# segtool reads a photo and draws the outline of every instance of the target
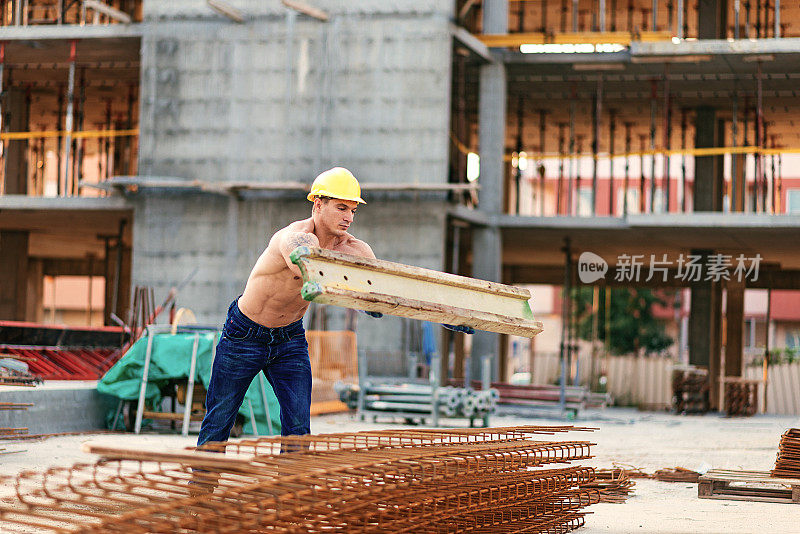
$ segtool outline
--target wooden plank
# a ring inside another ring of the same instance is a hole
[[[300,267],[303,276],[302,297],[310,301],[428,321],[469,326],[477,329],[532,338],[542,331],[542,323],[534,320],[529,304],[530,292],[520,288],[387,261],[360,257],[318,248],[299,247],[291,253],[291,260]]]
[[[177,421],[182,421],[184,417],[184,413],[161,412],[143,411],[143,418],[152,419],[172,420]],[[204,415],[191,415],[191,421],[202,421]]]

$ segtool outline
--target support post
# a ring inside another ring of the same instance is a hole
[[[609,110],[609,208],[608,215],[613,217],[615,211],[614,207],[615,195],[614,166],[615,149],[616,123],[616,110]]]
[[[67,97],[66,95],[67,105],[65,128],[66,134],[64,137],[63,149],[64,155],[63,180],[63,186],[59,188],[64,195],[68,197],[70,178],[70,151],[72,142],[73,116],[73,107],[76,63],[76,50],[77,40],[72,40],[70,44],[70,62],[68,80]]]

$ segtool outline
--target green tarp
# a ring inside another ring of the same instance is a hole
[[[148,408],[161,407],[161,390],[170,379],[188,378],[192,352],[196,333],[154,334],[153,339],[152,352],[145,395]],[[97,391],[126,400],[138,400],[140,391],[147,346],[148,337],[141,337],[125,354],[102,378],[98,383]],[[245,419],[244,434],[254,434],[250,420],[250,400],[255,415],[258,435],[268,435],[268,429],[259,376],[251,383],[239,412]],[[216,332],[199,332],[195,380],[207,388],[210,379],[212,362],[212,349],[216,340]],[[267,380],[263,379],[274,433],[280,434],[279,404]],[[109,417],[109,426],[113,423],[114,412]]]

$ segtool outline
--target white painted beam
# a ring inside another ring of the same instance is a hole
[[[302,297],[310,301],[428,321],[467,326],[482,330],[528,337],[533,337],[542,331],[542,323],[534,320],[529,304],[530,291],[520,288],[387,261],[360,257],[319,248],[299,247],[291,253],[291,260],[299,266],[303,274]]]

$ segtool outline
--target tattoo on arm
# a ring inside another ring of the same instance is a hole
[[[287,247],[290,251],[300,246],[318,246],[314,239],[308,234],[299,232],[291,235],[287,237]]]

